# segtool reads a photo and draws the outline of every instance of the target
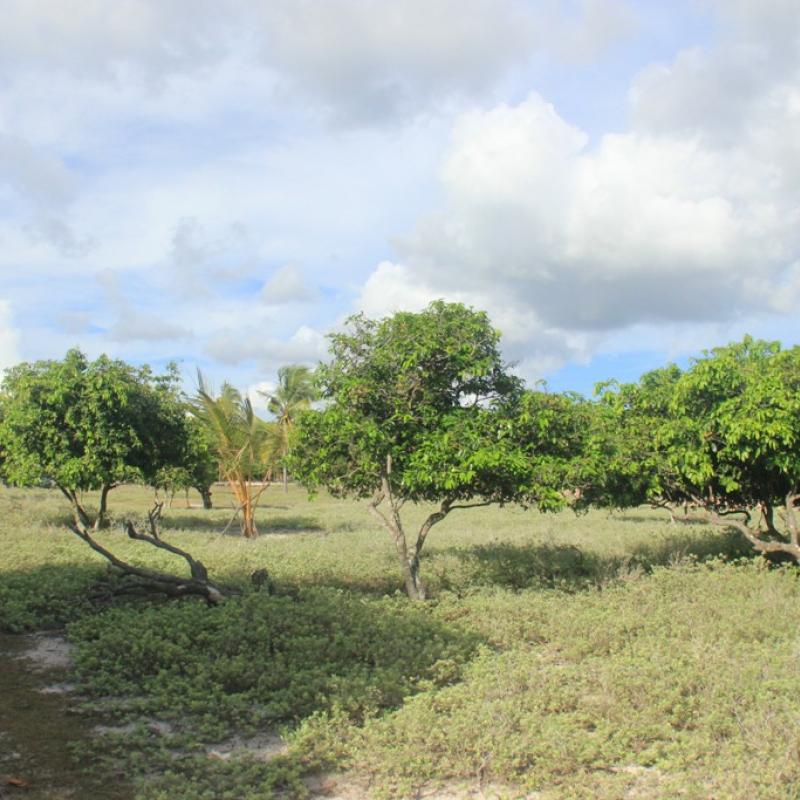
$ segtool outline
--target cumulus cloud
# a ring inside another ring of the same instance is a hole
[[[210,337],[205,347],[205,355],[225,365],[234,366],[254,360],[267,371],[275,371],[280,365],[298,363],[312,364],[323,358],[327,350],[327,342],[323,333],[309,326],[301,325],[287,340],[265,334],[263,327],[240,326],[235,329],[228,328],[220,330]]]
[[[114,318],[107,331],[108,338],[112,341],[122,343],[139,341],[146,342],[156,342],[192,338],[192,332],[187,328],[175,323],[167,311],[157,312],[141,308],[130,301],[123,288],[123,282],[116,273],[107,270],[96,275],[98,282],[105,292],[109,309],[113,312]]]
[[[549,0],[411,0],[391,4],[360,0],[237,0],[222,5],[207,0],[121,0],[112,5],[96,0],[77,0],[68,6],[46,0],[7,0],[0,35],[0,67],[64,73],[121,84],[142,79],[161,88],[174,76],[201,75],[225,62],[245,59],[262,72],[261,80],[281,87],[284,101],[304,98],[312,103],[316,112],[340,122],[362,124],[414,116],[450,99],[484,97],[517,66],[526,63],[534,53],[548,52],[570,59],[588,60],[632,30],[632,15],[625,0],[580,0],[572,5]]]
[[[12,194],[18,207],[22,205],[23,220],[22,229],[33,242],[43,242],[53,246],[64,256],[77,256],[85,254],[90,245],[90,239],[79,237],[65,219],[67,211],[76,194],[76,178],[60,158],[47,150],[38,149],[19,137],[4,133],[0,129],[0,203],[4,191]]]
[[[12,311],[10,302],[4,299],[0,299],[0,377],[5,369],[18,363],[21,359],[19,349],[20,335],[13,323]]]
[[[797,292],[800,257],[800,70],[800,48],[780,56],[787,72],[755,66],[748,76],[747,53],[768,54],[774,24],[788,15],[796,44],[800,29],[785,5],[769,14],[742,0],[732,12],[726,39],[712,49],[682,52],[672,65],[644,70],[632,90],[633,127],[625,133],[605,135],[595,144],[535,92],[521,103],[473,111],[458,117],[440,171],[443,201],[438,211],[425,217],[399,242],[399,263],[379,265],[364,286],[358,302],[368,309],[421,306],[426,298],[445,296],[488,309],[525,354],[560,353],[582,358],[612,332],[641,325],[706,324],[788,311]],[[738,24],[755,16],[762,26]]]
[[[706,0],[715,12],[722,34],[712,47],[683,49],[672,63],[651,65],[641,72],[631,87],[632,112],[636,127],[641,130],[699,136],[716,146],[735,146],[769,121],[779,122],[781,107],[797,102],[797,94],[800,83],[800,16],[793,0]],[[791,130],[775,132],[788,143],[797,139]]]
[[[261,297],[266,305],[283,305],[291,303],[300,303],[309,302],[317,298],[317,294],[312,287],[308,285],[301,271],[295,265],[287,265],[278,269],[265,283],[261,291]]]

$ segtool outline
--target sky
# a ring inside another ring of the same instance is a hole
[[[230,0],[72,0],[4,0],[0,41],[0,369],[26,359],[60,358],[71,347],[158,367],[175,360],[191,386],[198,367],[215,383],[227,380],[245,391],[270,390],[281,364],[314,363],[327,356],[327,335],[357,311],[377,318],[444,298],[486,310],[502,335],[503,353],[525,379],[584,393],[606,378],[633,380],[644,371],[750,334],[800,344],[800,19],[795,0]]]

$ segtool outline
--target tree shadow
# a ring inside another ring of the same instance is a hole
[[[215,533],[222,533],[227,528],[227,535],[241,536],[238,522],[235,520],[228,526],[231,519],[230,515],[224,517],[220,515],[211,516],[186,514],[172,515],[168,513],[161,519],[160,528],[165,531],[197,531]],[[257,519],[257,527],[261,535],[316,532],[323,531],[324,527],[313,517],[301,515],[273,517],[265,519]]]
[[[442,589],[459,592],[466,586],[499,586],[517,590],[539,588],[575,591],[601,586],[633,571],[650,572],[654,567],[668,565],[689,558],[700,560],[721,557],[730,560],[758,555],[736,531],[712,531],[702,537],[679,533],[633,547],[626,555],[608,555],[582,550],[575,545],[542,543],[524,545],[501,543],[435,551],[445,557],[444,561],[454,558],[459,562],[459,568],[450,572],[437,567],[435,554],[424,568],[436,573],[437,582]]]
[[[660,523],[669,524],[670,520],[665,516],[663,517],[654,510],[652,513],[640,512],[627,512],[615,514],[613,518],[616,521],[638,524],[645,523]],[[700,519],[682,519],[678,513],[678,520],[673,524],[684,526],[710,526],[710,522]]]
[[[273,726],[282,722],[294,722],[317,712],[343,711],[352,718],[401,705],[405,698],[425,687],[455,683],[483,639],[479,635],[435,618],[423,604],[410,603],[402,598],[370,598],[325,587],[306,588],[291,596],[251,592],[218,607],[206,608],[192,602],[170,602],[130,608],[117,607],[92,620],[85,619],[70,628],[72,637],[83,643],[77,658],[78,669],[91,666],[91,691],[99,695],[111,694],[113,686],[125,686],[127,693],[143,698],[139,709],[164,714],[183,720],[189,714],[231,725]],[[185,647],[186,641],[203,641],[203,648]]]
[[[2,571],[0,583],[0,630],[14,633],[30,630],[60,627],[91,611],[92,606],[89,597],[92,585],[108,572],[102,563],[83,562],[78,563],[42,565],[26,570]]]

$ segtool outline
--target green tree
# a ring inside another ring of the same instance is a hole
[[[219,476],[219,468],[213,445],[206,429],[194,415],[186,416],[185,423],[187,428],[185,449],[179,464],[162,467],[157,473],[154,483],[155,489],[163,489],[171,497],[177,491],[187,491],[193,488],[200,494],[205,509],[212,509],[212,498],[211,487]]]
[[[101,527],[107,523],[107,497],[112,488],[126,481],[153,483],[160,468],[180,464],[186,449],[185,406],[179,394],[177,371],[172,367],[165,375],[155,376],[148,366],[136,367],[102,356],[91,363],[79,350],[70,350],[62,361],[40,361],[20,364],[8,370],[2,385],[3,416],[0,425],[0,447],[4,454],[3,473],[8,482],[19,485],[32,485],[49,482],[57,486],[70,503],[76,517],[82,525]],[[81,492],[100,489],[99,509],[94,519],[81,502]]]
[[[289,454],[291,433],[299,412],[308,409],[317,396],[313,380],[313,373],[308,367],[300,365],[287,365],[278,369],[278,386],[272,393],[260,392],[268,401],[267,409],[275,416],[279,434],[277,454],[281,464],[284,492],[288,492],[288,473],[286,461]]]
[[[522,393],[521,382],[507,371],[498,349],[499,336],[484,313],[437,300],[421,313],[399,313],[377,322],[358,315],[350,318],[345,332],[331,335],[331,361],[316,370],[325,408],[300,414],[289,459],[292,471],[308,488],[326,487],[334,495],[368,499],[368,510],[391,536],[400,563],[406,592],[411,598],[424,599],[427,591],[420,577],[420,557],[431,528],[456,509],[514,501],[533,503],[544,509],[561,507],[567,500],[561,490],[566,479],[563,456],[567,449],[556,434],[563,417],[552,411],[542,393]],[[400,511],[406,502],[437,504],[411,540],[407,539]]]
[[[637,385],[620,386],[609,402],[620,414],[620,429],[627,445],[619,449],[630,461],[630,471],[640,473],[639,494],[656,505],[686,504],[701,513],[683,516],[683,520],[699,518],[740,531],[759,553],[782,554],[800,560],[800,529],[796,512],[800,488],[800,347],[782,351],[778,342],[765,342],[746,337],[741,342],[707,351],[682,372],[675,368],[646,375]]]
[[[657,433],[671,417],[676,384],[683,374],[677,366],[672,365],[647,372],[635,383],[621,384],[613,379],[596,386],[597,402],[590,404],[586,426],[587,438],[586,455],[590,466],[585,483],[583,500],[586,504],[622,508],[630,507],[647,503],[667,509],[674,520],[677,507],[685,504],[685,496],[675,485],[671,466],[659,448]]]
[[[242,535],[249,538],[257,535],[255,512],[261,495],[266,487],[272,467],[271,463],[274,457],[276,437],[274,429],[255,414],[250,400],[229,384],[224,383],[217,397],[200,374],[199,387],[193,406],[193,413],[204,429],[218,461],[220,475],[229,485],[235,497]]]
[[[16,485],[54,484],[71,503],[74,519],[68,526],[72,532],[110,563],[119,579],[116,592],[156,591],[175,597],[198,595],[211,605],[221,602],[230,591],[210,580],[206,567],[186,551],[161,539],[159,524],[163,504],[157,503],[149,514],[149,532],[141,532],[130,519],[124,523],[128,537],[184,559],[191,575],[176,575],[123,561],[99,541],[90,530],[106,523],[108,492],[122,482],[133,481],[154,485],[166,469],[192,469],[191,457],[192,447],[186,403],[179,389],[177,370],[172,366],[163,376],[154,375],[148,367],[136,367],[102,356],[91,363],[79,350],[70,350],[63,361],[42,361],[20,364],[7,371],[0,393],[0,450],[3,454],[3,478]],[[82,491],[100,489],[100,506],[94,520],[81,501]]]

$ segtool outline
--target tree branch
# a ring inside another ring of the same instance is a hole
[[[488,506],[493,504],[495,502],[490,500],[491,501],[485,501],[467,504],[449,505],[449,511],[463,509],[482,507]]]
[[[445,499],[441,504],[439,510],[430,514],[423,523],[418,533],[414,551],[417,558],[419,558],[420,553],[424,546],[425,541],[432,527],[443,520],[449,514],[453,507],[452,503],[449,499]],[[469,506],[460,506],[464,508]]]
[[[203,596],[208,604],[216,604],[224,600],[227,592],[208,579],[208,574],[205,566],[185,551],[160,539],[157,532],[157,519],[161,509],[150,511],[151,527],[156,524],[156,535],[138,532],[131,521],[126,522],[125,528],[128,536],[133,539],[146,542],[160,549],[166,550],[185,559],[191,571],[191,578],[183,578],[147,568],[133,565],[124,561],[94,539],[86,527],[77,520],[69,525],[70,530],[81,539],[93,550],[102,556],[125,575],[140,579],[144,588],[173,596],[196,595]]]

